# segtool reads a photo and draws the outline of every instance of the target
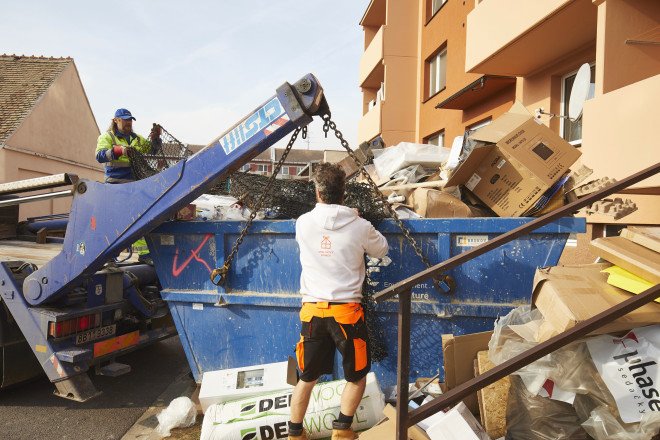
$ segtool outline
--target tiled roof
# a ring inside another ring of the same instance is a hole
[[[19,126],[48,88],[69,64],[74,61],[70,58],[52,58],[12,55],[2,54],[0,58],[0,144],[1,146]]]

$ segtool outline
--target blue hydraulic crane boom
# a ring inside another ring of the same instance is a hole
[[[4,345],[14,343],[3,339],[3,321],[17,325],[40,366],[57,388],[57,395],[84,402],[98,394],[86,373],[90,366],[110,362],[105,370],[115,375],[125,365],[114,363],[114,357],[143,345],[175,334],[158,292],[159,283],[151,266],[130,264],[107,264],[139,237],[147,233],[199,196],[216,181],[237,169],[293,131],[310,123],[314,116],[330,114],[321,85],[311,73],[293,84],[283,83],[272,97],[198,153],[149,178],[130,183],[111,185],[84,179],[69,182],[72,186],[73,200],[61,252],[40,268],[23,261],[0,261],[0,302],[4,303],[13,319],[9,319],[0,306],[0,356]],[[6,362],[0,372],[0,388],[26,377],[25,356],[18,361]],[[11,375],[13,380],[3,380]]]
[[[50,302],[79,285],[82,279],[92,275],[106,263],[142,235],[147,233],[178,210],[201,195],[212,182],[238,168],[298,127],[310,124],[313,116],[329,113],[322,88],[314,76],[310,73],[293,85],[286,83],[277,89],[276,94],[207,147],[188,159],[150,178],[121,185],[109,185],[83,179],[77,183],[62,252],[44,266],[27,277],[23,284],[24,295],[29,304],[38,305]]]

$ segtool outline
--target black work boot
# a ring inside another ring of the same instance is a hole
[[[309,440],[309,438],[304,428],[298,429],[300,430],[289,429],[288,440]]]

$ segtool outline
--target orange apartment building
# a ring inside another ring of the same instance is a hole
[[[363,94],[363,115],[358,130],[359,142],[368,141],[380,135],[387,147],[402,141],[439,144],[450,147],[454,138],[495,118],[507,110],[515,102],[516,78],[511,76],[488,75],[465,72],[467,16],[475,5],[475,0],[419,0],[415,1],[371,0],[360,23],[364,30],[365,50],[360,63],[359,79]]]
[[[532,114],[539,108],[550,113],[566,116],[572,81],[583,62],[591,65],[592,90],[580,120],[574,121],[543,115],[539,119],[582,151],[582,162],[594,170],[594,177],[606,176],[621,179],[660,160],[660,135],[657,130],[660,98],[660,2],[656,0],[422,0],[413,1],[371,0],[360,23],[364,30],[365,48],[360,64],[359,82],[363,92],[363,116],[359,123],[359,142],[368,141],[380,135],[387,147],[402,141],[432,143],[450,147],[454,137],[497,117],[508,109],[515,100],[522,102]],[[636,185],[620,197],[633,199],[639,210],[619,220],[606,217],[587,217],[589,232],[583,239],[614,232],[622,224],[660,224],[660,175]]]

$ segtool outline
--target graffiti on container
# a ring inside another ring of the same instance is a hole
[[[178,277],[190,263],[193,259],[205,266],[209,273],[213,272],[211,268],[206,261],[199,256],[199,253],[208,241],[208,240],[214,235],[210,233],[205,235],[201,243],[197,247],[197,248],[191,251],[187,259],[182,262],[180,266],[177,266],[179,251],[179,247],[176,248],[172,266],[172,274],[174,277]]]

